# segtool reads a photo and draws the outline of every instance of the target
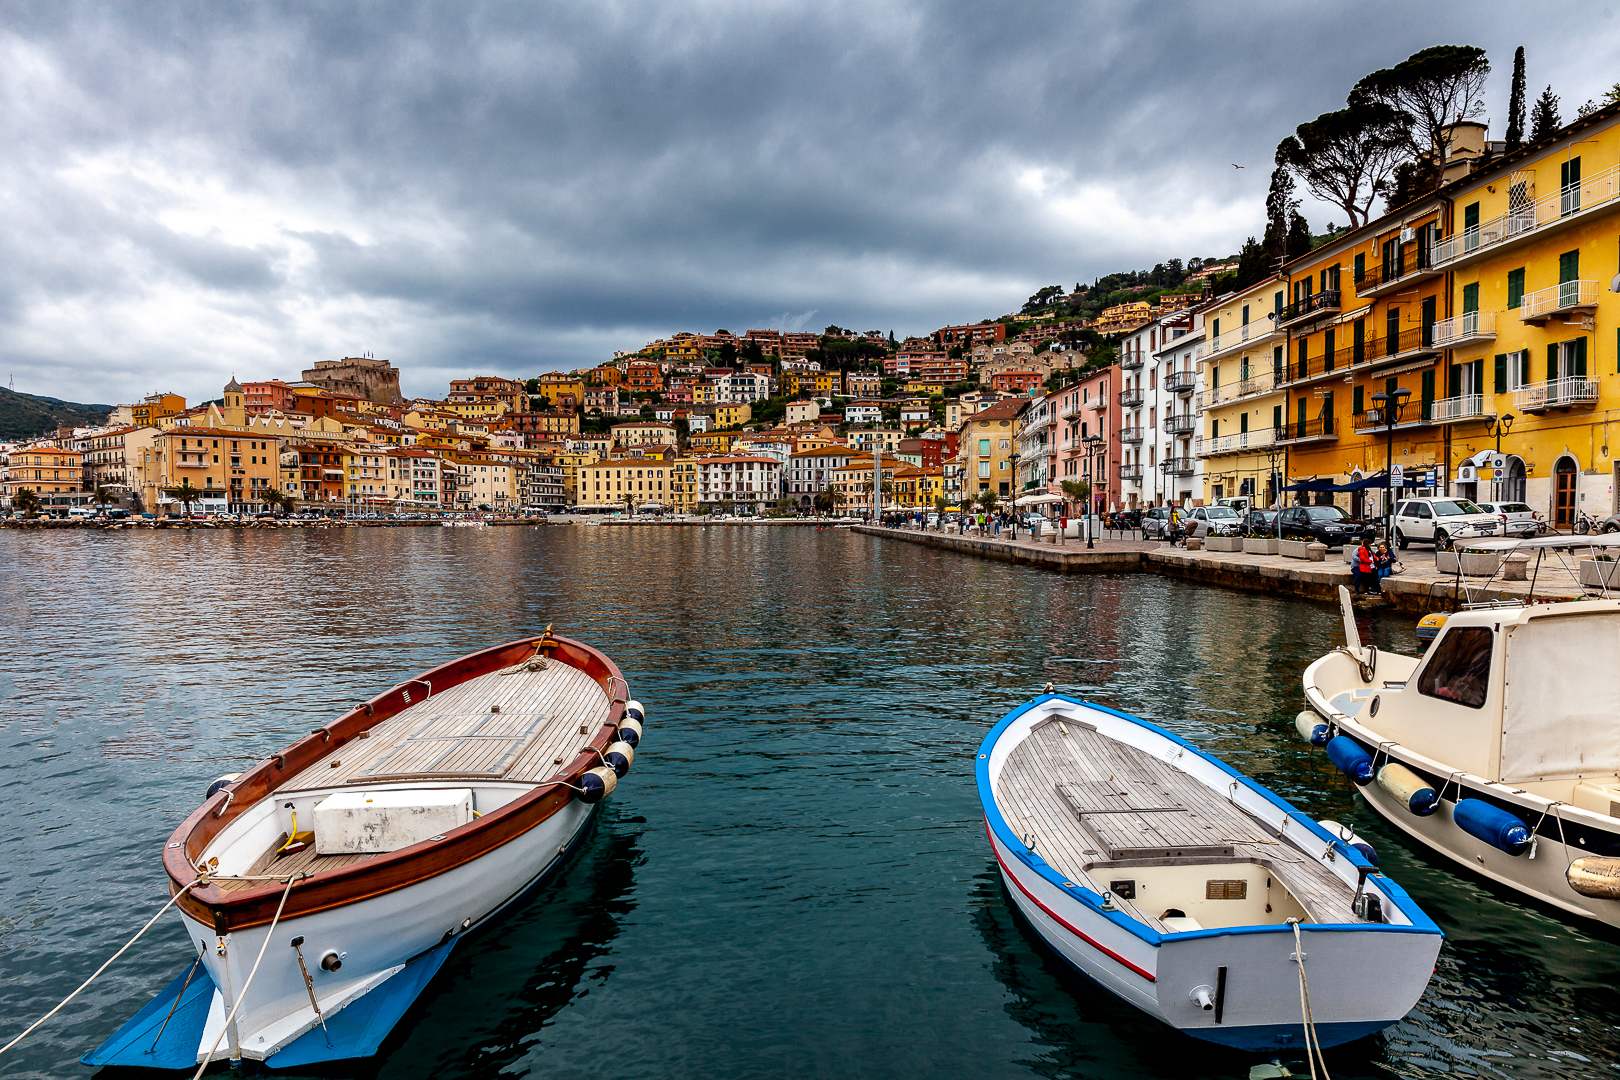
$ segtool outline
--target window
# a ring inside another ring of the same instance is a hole
[[[1507,308],[1517,310],[1521,305],[1524,292],[1525,274],[1525,268],[1519,268],[1509,272],[1507,276]]]
[[[1478,312],[1479,288],[1478,282],[1474,282],[1464,286],[1462,292],[1462,307],[1464,315]]]
[[[1353,279],[1355,283],[1359,285],[1365,278],[1365,262],[1366,258],[1365,253],[1359,253],[1354,256],[1353,273]]]
[[[1399,350],[1400,310],[1396,307],[1389,307],[1386,312],[1386,356],[1394,356]]]
[[[1482,627],[1462,627],[1445,633],[1419,679],[1418,688],[1420,694],[1454,702],[1472,708],[1481,708],[1487,697],[1494,636],[1490,629]]]
[[[1575,157],[1561,164],[1560,169],[1560,214],[1565,215],[1578,211],[1581,205],[1581,158]]]

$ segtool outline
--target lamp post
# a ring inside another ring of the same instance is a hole
[[[1014,439],[1009,456],[1011,478],[1009,503],[1011,510],[1009,516],[1011,540],[1016,541],[1018,517],[1017,502],[1019,486],[1018,473],[1018,465],[1021,456],[1017,448],[1016,438]]]
[[[1493,421],[1493,432],[1495,439],[1495,448],[1497,457],[1501,456],[1501,443],[1502,435],[1510,430],[1515,417],[1512,413],[1505,413]],[[1493,490],[1496,500],[1500,501],[1503,497],[1502,480],[1499,471],[1493,469]]]
[[[1096,503],[1097,473],[1095,462],[1100,459],[1102,437],[1096,434],[1090,434],[1083,438],[1087,453],[1088,477],[1090,481],[1084,519],[1087,536],[1087,549],[1094,549],[1093,509]]]
[[[1394,543],[1393,488],[1393,429],[1410,396],[1410,390],[1398,386],[1393,393],[1380,391],[1372,395],[1372,400],[1379,404],[1381,418],[1386,428],[1386,543],[1393,547]]]

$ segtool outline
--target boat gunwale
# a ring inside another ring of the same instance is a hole
[[[1102,895],[1057,873],[1042,857],[1026,850],[1007,823],[996,800],[989,774],[991,752],[1013,723],[1041,705],[1054,700],[1104,713],[1142,728],[1202,758],[1307,828],[1314,836],[1329,843],[1339,855],[1358,868],[1369,868],[1369,879],[1376,878],[1378,888],[1411,921],[1411,926],[1386,923],[1300,923],[1301,931],[1336,932],[1410,933],[1443,936],[1443,932],[1400,886],[1373,866],[1362,854],[1276,794],[1190,742],[1157,725],[1106,706],[1057,693],[1047,693],[1037,697],[1005,714],[989,731],[981,743],[975,762],[975,775],[987,826],[1009,851],[1036,874],[1097,915],[1155,947],[1180,941],[1245,934],[1292,933],[1288,924],[1212,928],[1168,934],[1161,933],[1121,911],[1107,911],[1101,906]]]
[[[354,904],[420,883],[472,862],[531,831],[575,800],[577,777],[601,762],[601,754],[616,736],[630,692],[618,666],[602,652],[580,642],[545,633],[463,655],[395,685],[264,759],[195,809],[172,833],[162,853],[172,895],[198,877],[194,861],[232,822],[335,749],[385,721],[447,689],[523,661],[539,652],[586,673],[608,695],[609,708],[599,727],[571,761],[505,805],[447,833],[444,839],[424,841],[356,863],[317,873],[293,888],[281,918],[288,920]],[[223,934],[269,923],[286,887],[283,881],[271,881],[230,892],[208,885],[194,888],[176,902],[186,916]],[[428,683],[430,697],[409,701],[409,690]],[[214,816],[224,802],[224,814]]]

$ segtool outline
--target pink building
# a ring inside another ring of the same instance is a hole
[[[1099,513],[1117,509],[1120,504],[1119,473],[1123,438],[1131,434],[1120,430],[1111,419],[1117,415],[1117,409],[1111,409],[1110,388],[1118,384],[1118,368],[1110,367],[1086,376],[1054,392],[1057,409],[1055,440],[1058,448],[1055,480],[1060,481],[1084,481],[1091,487],[1092,509]],[[1077,515],[1081,507],[1068,505],[1066,512]]]

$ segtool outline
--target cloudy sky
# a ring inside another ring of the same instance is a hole
[[[1620,75],[1620,18],[1593,4],[1166,4],[816,3],[554,4],[26,3],[0,2],[0,376],[27,392],[114,403],[160,389],[211,398],[228,377],[293,379],[313,360],[368,353],[395,361],[408,394],[443,394],[448,378],[477,373],[523,375],[590,362],[678,330],[850,327],[910,333],[1011,311],[1037,288],[1180,257],[1227,255],[1260,229],[1271,149],[1296,123],[1338,106],[1357,77],[1435,43],[1483,45],[1496,67],[1486,96],[1493,138],[1502,134],[1513,47],[1526,45],[1532,96],[1551,81],[1568,117]],[[1318,229],[1334,214],[1306,207]]]

